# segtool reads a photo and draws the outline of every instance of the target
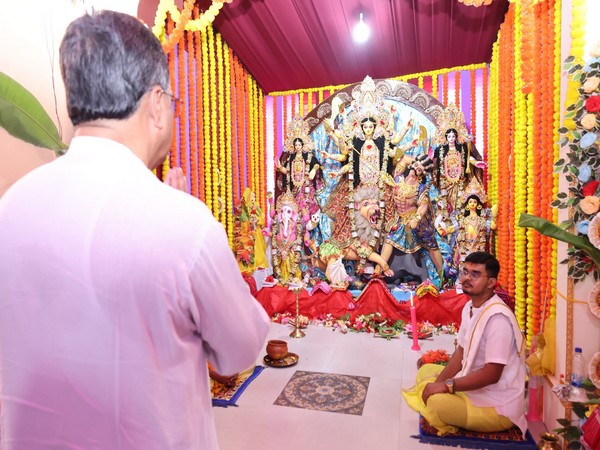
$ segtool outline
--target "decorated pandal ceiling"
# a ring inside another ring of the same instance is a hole
[[[276,165],[276,185],[274,201],[269,202],[269,223],[264,223],[263,216],[253,196],[246,194],[236,210],[236,236],[241,236],[235,248],[241,271],[250,274],[269,258],[278,283],[285,286],[304,281],[306,286],[324,279],[333,287],[343,289],[375,274],[385,276],[388,283],[420,283],[428,279],[439,288],[454,285],[461,262],[467,254],[479,250],[489,250],[491,233],[494,228],[495,208],[488,204],[481,159],[466,128],[463,115],[453,104],[445,109],[438,100],[423,90],[404,82],[389,80],[374,81],[368,77],[352,89],[339,91],[304,117],[296,116],[288,123],[283,153]]]

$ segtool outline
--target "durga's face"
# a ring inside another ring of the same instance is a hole
[[[362,129],[365,135],[365,136],[369,137],[373,136],[375,128],[375,124],[374,123],[370,121],[366,121],[366,122],[362,124]]]
[[[296,152],[300,152],[301,151],[303,147],[303,143],[299,141],[296,141],[294,144],[294,148]]]

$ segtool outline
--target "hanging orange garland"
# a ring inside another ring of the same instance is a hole
[[[448,106],[448,73],[444,73],[443,75],[443,79],[442,102],[444,106]]]

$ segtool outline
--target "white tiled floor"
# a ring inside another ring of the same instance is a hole
[[[266,368],[249,386],[237,402],[238,407],[213,408],[221,450],[280,450],[335,450],[339,449],[384,450],[443,448],[438,446],[420,443],[410,436],[418,433],[417,413],[407,407],[400,393],[401,388],[413,386],[416,373],[416,362],[423,352],[432,349],[444,348],[451,353],[454,348],[454,336],[441,335],[429,340],[420,340],[421,351],[411,351],[412,341],[403,334],[399,339],[386,340],[367,333],[354,333],[342,334],[329,328],[309,326],[305,331],[306,337],[299,339],[290,338],[291,327],[272,323],[268,339],[285,339],[288,343],[289,351],[299,355],[298,365],[287,368]],[[362,416],[315,411],[272,405],[296,370],[301,370],[364,376],[370,377],[368,392]],[[263,364],[262,356],[257,363]]]

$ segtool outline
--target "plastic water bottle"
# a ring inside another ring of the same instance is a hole
[[[575,351],[572,363],[571,385],[575,387],[582,387],[585,377],[585,363],[584,358],[582,354],[582,349],[576,346]]]

